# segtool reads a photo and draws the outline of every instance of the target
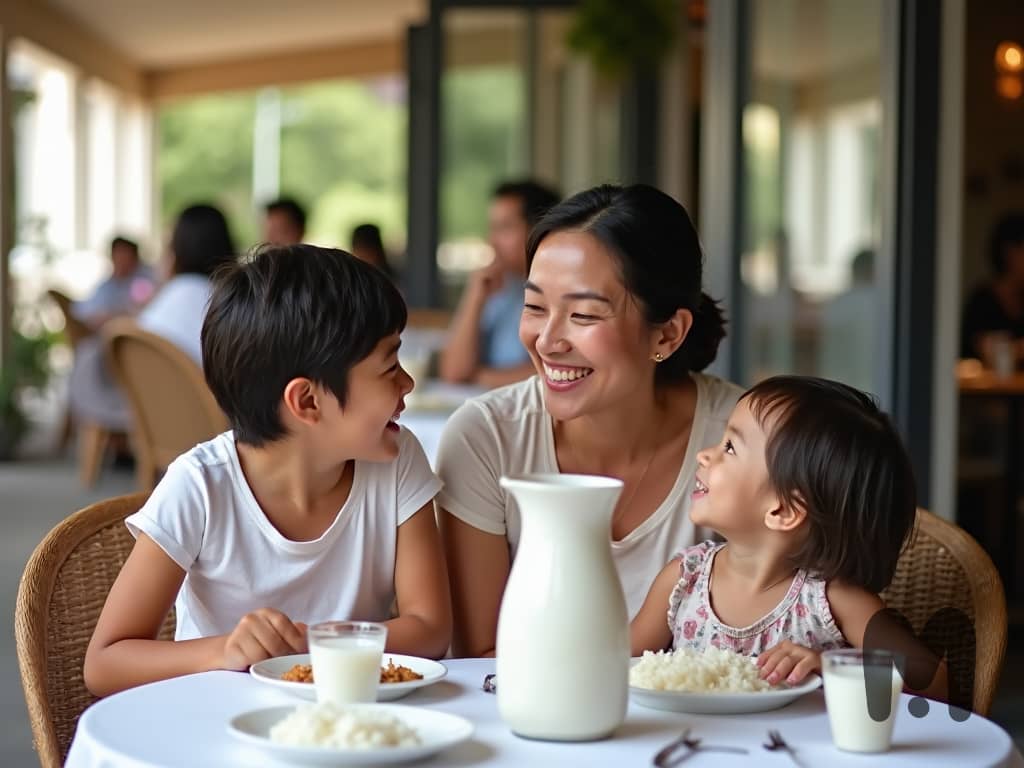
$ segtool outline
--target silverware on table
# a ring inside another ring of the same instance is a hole
[[[485,675],[482,686],[482,690],[487,693],[496,693],[496,673],[491,673],[486,675]]]
[[[652,760],[652,764],[657,768],[666,768],[683,761],[697,752],[723,752],[737,754],[747,754],[748,750],[737,747],[703,744],[701,739],[690,737],[691,728],[687,727],[683,732],[682,735],[668,744],[656,753]],[[680,752],[685,748],[686,752]]]
[[[773,751],[781,751],[787,753],[793,763],[799,768],[803,768],[803,764],[798,757],[795,749],[787,743],[778,730],[769,730],[768,733],[769,742],[762,745],[766,750]]]

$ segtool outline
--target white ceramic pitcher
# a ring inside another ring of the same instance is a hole
[[[501,479],[501,485],[514,495],[522,517],[521,537],[501,604],[496,641],[497,696],[500,715],[515,734],[531,738],[568,741],[592,740],[606,737],[623,722],[627,708],[629,651],[628,617],[622,588],[611,554],[611,517],[623,483],[613,478],[579,475],[535,475]]]

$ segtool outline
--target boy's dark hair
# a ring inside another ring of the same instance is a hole
[[[877,593],[890,584],[900,553],[914,525],[916,513],[915,484],[911,462],[892,423],[871,397],[845,384],[812,377],[777,376],[751,387],[742,397],[767,433],[766,458],[769,479],[783,504],[805,508],[810,532],[794,559],[795,565],[817,574],[825,580],[839,579]]]
[[[258,447],[286,435],[278,410],[286,384],[295,377],[305,377],[328,388],[345,405],[349,370],[368,356],[382,339],[405,328],[407,308],[400,294],[384,273],[344,251],[300,244],[280,247],[263,246],[242,263],[227,266],[215,276],[214,287],[201,335],[204,373],[213,394],[230,421],[238,441]]]
[[[1014,246],[1024,245],[1024,211],[1008,211],[1001,216],[994,227],[990,238],[989,249],[989,258],[994,271],[998,275],[1004,275],[1008,268],[1006,250]]]
[[[288,197],[281,197],[266,204],[265,211],[268,214],[276,212],[284,215],[291,220],[294,226],[301,232],[305,232],[307,214],[304,209],[294,198]]]
[[[702,291],[703,255],[697,233],[685,208],[667,194],[647,185],[637,184],[626,187],[603,185],[575,194],[550,210],[532,231],[527,244],[527,264],[529,268],[540,244],[549,234],[565,231],[585,232],[600,241],[618,260],[623,281],[630,294],[637,299],[647,321],[652,324],[665,323],[679,309],[690,310],[694,323],[680,348],[656,368],[656,382],[672,383],[687,379],[690,371],[701,371],[715,359],[719,344],[726,334],[724,315],[718,304]]]
[[[520,202],[523,217],[527,224],[528,229],[532,229],[545,213],[560,201],[560,196],[556,191],[533,180],[503,181],[493,191],[492,198],[511,197],[517,198]]]

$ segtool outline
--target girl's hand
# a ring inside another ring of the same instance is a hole
[[[231,670],[244,670],[254,663],[273,657],[307,652],[306,624],[292,622],[288,616],[272,608],[262,608],[245,615],[225,640],[222,655],[221,668]]]
[[[756,663],[760,670],[760,676],[768,682],[774,685],[784,681],[788,684],[796,684],[801,682],[809,673],[819,671],[821,667],[820,653],[801,645],[785,640],[757,657]]]

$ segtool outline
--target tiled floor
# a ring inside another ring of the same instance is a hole
[[[133,491],[133,475],[129,472],[104,471],[97,488],[87,492],[78,485],[73,462],[48,460],[6,464],[0,463],[0,607],[7,622],[7,628],[0,637],[0,704],[0,766],[11,768],[36,765],[26,710],[22,696],[13,635],[13,615],[18,584],[23,567],[33,549],[51,527],[70,512],[96,500]],[[1011,653],[1008,658],[992,719],[1006,727],[1024,749],[1024,625],[1011,636]]]

